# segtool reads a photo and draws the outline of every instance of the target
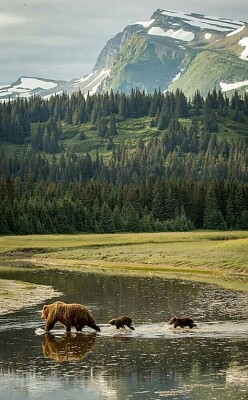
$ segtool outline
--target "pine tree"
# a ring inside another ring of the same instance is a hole
[[[225,230],[227,227],[222,213],[219,208],[217,204],[216,194],[213,186],[211,185],[210,184],[206,197],[205,209],[204,213],[203,228],[206,229],[221,230]]]
[[[140,230],[140,219],[138,214],[132,205],[131,205],[129,206],[128,206],[126,211],[125,214],[125,218],[124,222],[126,231],[131,232],[139,232]]]
[[[101,208],[99,224],[100,229],[102,233],[111,233],[115,232],[115,228],[114,225],[112,212],[109,207],[107,203],[104,202]]]
[[[101,138],[105,138],[107,134],[108,130],[107,122],[106,117],[103,116],[99,118],[97,122],[97,126],[98,136]]]
[[[116,120],[114,115],[112,115],[109,117],[108,130],[108,136],[116,136],[118,134],[117,129]]]

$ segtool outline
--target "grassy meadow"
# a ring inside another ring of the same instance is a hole
[[[47,266],[59,268],[81,268],[132,272],[146,271],[152,273],[160,272],[165,274],[171,272],[178,273],[214,275],[237,275],[248,276],[248,231],[231,231],[225,232],[196,231],[192,232],[182,232],[103,234],[45,235],[15,236],[2,236],[0,242],[0,257],[1,261],[14,260],[30,260],[34,266]]]

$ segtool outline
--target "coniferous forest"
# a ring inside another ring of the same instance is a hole
[[[192,99],[187,99],[181,91],[163,93],[158,90],[150,95],[135,89],[129,94],[109,92],[102,94],[84,95],[78,92],[70,96],[65,94],[53,96],[46,100],[37,97],[0,102],[0,234],[29,234],[94,232],[101,233],[124,232],[180,231],[195,229],[248,229],[248,95],[241,97],[237,92],[230,98],[215,90],[204,99],[198,91]],[[142,133],[137,136],[135,120],[144,125]],[[123,136],[123,129],[129,125],[129,138]]]

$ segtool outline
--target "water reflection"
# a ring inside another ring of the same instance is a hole
[[[44,342],[42,344],[42,349],[44,356],[48,358],[59,362],[81,360],[89,353],[93,346],[95,342],[96,334],[94,333],[87,335],[83,335],[80,333],[73,334],[71,333],[66,333],[63,337],[59,338],[55,337],[52,333],[46,333]]]

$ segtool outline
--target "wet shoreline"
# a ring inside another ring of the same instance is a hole
[[[14,281],[15,280],[0,279],[0,315],[2,315],[17,311],[27,307],[33,306],[43,302],[47,299],[61,295],[56,291],[51,287],[43,285],[37,285],[26,282]]]

